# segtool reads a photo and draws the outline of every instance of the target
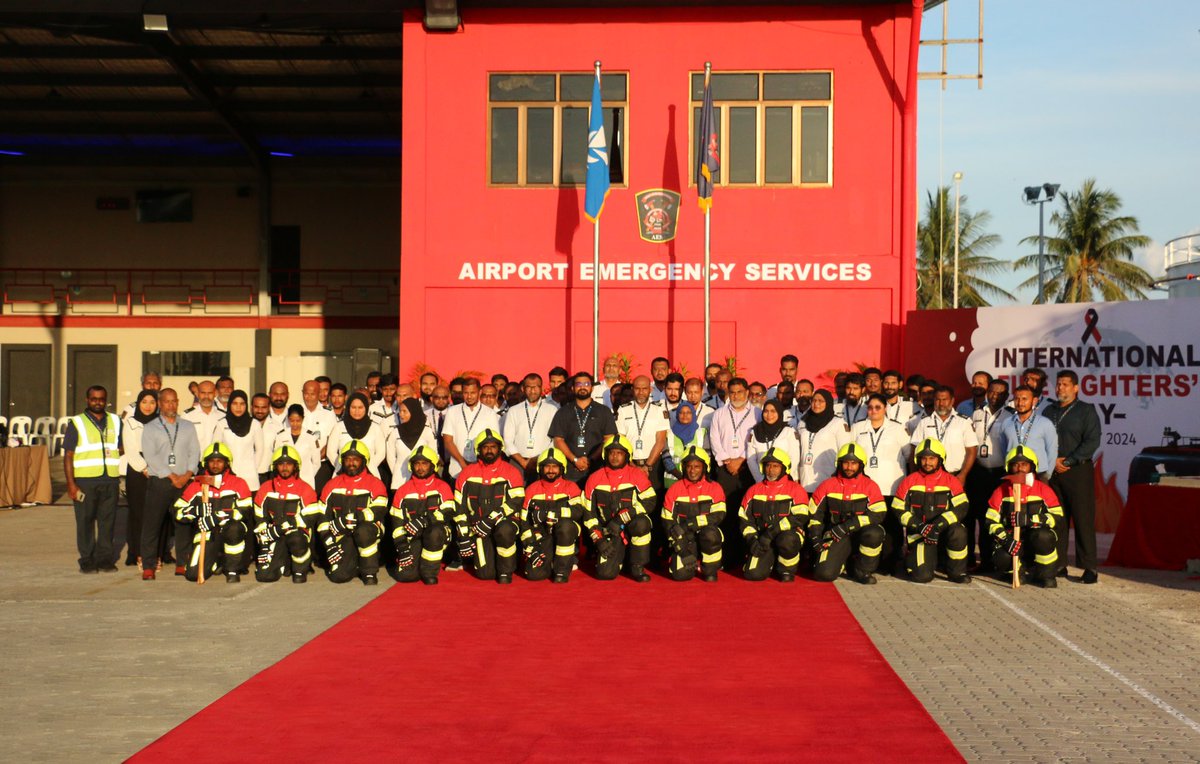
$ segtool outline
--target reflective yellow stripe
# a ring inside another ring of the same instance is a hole
[[[720,562],[722,557],[721,549],[713,553],[702,553],[701,560],[704,563],[711,563]]]
[[[798,564],[800,558],[799,554],[789,558],[781,557],[777,558],[779,563],[784,566],[789,566],[793,565]]]
[[[1034,559],[1037,564],[1048,565],[1056,562],[1058,558],[1056,549],[1045,555],[1035,555]]]
[[[515,545],[507,547],[497,547],[496,550],[498,555],[506,558],[511,557],[515,555],[517,550]]]
[[[555,546],[554,550],[556,556],[563,557],[567,557],[573,555],[575,552],[575,548],[574,544],[569,546]]]
[[[706,514],[701,514],[696,516],[695,520],[698,527],[703,527],[707,526],[708,522]]]
[[[874,557],[880,554],[882,546],[872,548],[864,545],[860,544],[859,548],[859,552],[865,556],[869,556]]]
[[[294,564],[302,564],[308,561],[311,556],[310,551],[306,548],[302,556],[298,556],[292,555],[291,558]]]
[[[441,560],[443,556],[443,550],[439,548],[439,549],[430,551],[423,548],[421,554],[421,559],[430,562],[437,562]]]
[[[365,547],[360,547],[359,550],[360,555],[364,557],[368,557],[374,555],[378,550],[378,543],[374,543],[369,546]]]
[[[482,537],[476,537],[476,549],[477,559],[480,565],[484,564],[485,553],[485,549]]]
[[[925,544],[918,544],[916,547],[916,566],[920,567],[924,564],[925,554]]]
[[[963,548],[962,550],[956,551],[952,549],[948,549],[947,552],[949,558],[955,560],[965,559],[967,556],[967,549]]]
[[[649,544],[651,540],[651,534],[645,534],[631,537],[631,544],[637,546],[645,546]]]

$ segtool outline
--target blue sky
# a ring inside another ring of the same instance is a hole
[[[1003,237],[992,256],[1008,261],[1037,250],[1019,240],[1037,233],[1037,208],[1020,201],[1024,186],[1052,182],[1076,190],[1086,177],[1095,177],[1100,187],[1115,190],[1124,202],[1123,211],[1138,218],[1141,229],[1154,243],[1136,258],[1151,274],[1162,275],[1162,243],[1200,228],[1200,0],[990,0],[985,5],[984,84],[980,91],[973,80],[950,81],[943,94],[937,81],[921,82],[918,139],[918,192],[922,213],[926,194],[940,183],[951,186],[954,171],[964,172],[961,191],[970,210],[986,209],[993,215],[989,230]],[[950,37],[976,37],[976,0],[949,0]],[[952,52],[949,68],[952,72],[975,72],[975,48]],[[926,14],[922,38],[940,38],[941,10]],[[934,71],[941,67],[935,48],[922,51],[921,71]],[[1033,272],[998,277],[997,284],[1011,291]],[[1034,290],[1016,292],[1020,302],[1031,302]],[[1046,206],[1047,232],[1049,216],[1057,202]]]

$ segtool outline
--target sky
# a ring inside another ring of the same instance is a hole
[[[1020,245],[1021,238],[1037,235],[1038,209],[1022,202],[1023,187],[1051,182],[1076,191],[1089,176],[1121,197],[1123,213],[1136,217],[1152,244],[1134,258],[1155,277],[1163,274],[1163,243],[1200,228],[1200,0],[987,0],[984,11],[984,77],[982,91],[973,80],[950,81],[943,93],[938,81],[921,81],[918,108],[918,195],[922,215],[927,192],[941,184],[953,187],[952,174],[962,171],[961,192],[967,210],[991,212],[990,230],[1003,239],[990,255],[1007,262],[1036,252],[1036,245]],[[977,36],[977,0],[949,0],[949,37]],[[976,48],[964,46],[951,54],[948,69],[954,73],[975,73]],[[995,282],[1027,304],[1037,289],[1017,291],[1015,286],[1035,272],[999,276]],[[922,39],[941,37],[941,9],[925,15]],[[920,71],[940,70],[940,54],[932,46],[922,52]],[[1053,230],[1048,219],[1060,202],[1045,205],[1048,236]]]

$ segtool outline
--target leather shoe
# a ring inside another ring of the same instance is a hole
[[[110,563],[110,564],[100,566],[98,569],[99,572],[117,572],[118,568],[115,564]]]
[[[1080,581],[1085,584],[1094,584],[1098,582],[1098,573],[1093,570],[1085,570],[1085,571]]]
[[[80,565],[80,573],[85,574],[93,574],[98,572],[97,568],[93,566],[89,565]]]
[[[971,576],[967,574],[959,574],[957,575],[952,575],[948,576],[949,581],[956,584],[969,584],[972,580]]]

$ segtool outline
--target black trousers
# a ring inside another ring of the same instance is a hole
[[[342,556],[338,562],[330,564],[327,573],[329,580],[334,583],[345,583],[357,577],[377,574],[379,567],[379,540],[382,534],[379,526],[375,523],[361,522],[352,531],[344,533],[339,537],[333,537],[328,531],[323,536],[323,542],[326,547],[334,546],[341,548]]]
[[[992,552],[992,538],[988,530],[988,523],[986,516],[988,501],[1005,474],[1002,467],[990,468],[981,466],[977,464],[968,475],[964,488],[969,501],[968,515],[963,524],[967,532],[967,566],[974,565],[977,561],[985,568],[991,568]],[[976,556],[976,540],[978,540],[978,556]]]
[[[133,564],[140,555],[141,533],[148,478],[140,472],[128,467],[126,475],[126,494],[128,506],[128,518],[126,534],[127,545],[126,558],[126,564]]]
[[[469,570],[477,578],[485,580],[494,580],[501,574],[512,576],[518,566],[517,541],[519,533],[515,521],[506,518],[498,523],[487,536],[473,535],[475,543],[475,554],[470,560]]]
[[[965,574],[967,570],[967,529],[962,523],[953,523],[945,528],[938,536],[936,545],[926,544],[919,534],[906,534],[905,566],[912,580],[919,583],[926,583],[933,580],[935,571],[939,563],[939,557],[944,557],[946,574],[952,576]]]
[[[543,524],[536,527],[541,536],[540,540],[531,541],[529,552],[541,552],[543,563],[537,566],[533,565],[535,555],[527,553],[523,573],[530,580],[545,580],[552,574],[569,577],[576,560],[579,527],[573,520],[563,519],[558,521],[551,527]]]
[[[150,477],[147,483],[143,512],[141,535],[141,553],[143,569],[152,570],[156,568],[163,548],[164,527],[174,528],[174,505],[182,491],[174,486],[168,478]],[[187,559],[187,552],[191,542],[186,536],[187,525],[184,529],[182,536],[177,527],[175,536],[176,558],[180,565]]]
[[[279,538],[264,545],[258,545],[255,577],[258,582],[277,582],[281,577],[295,573],[307,573],[311,571],[312,565],[308,529],[294,528]]]
[[[115,478],[86,479],[77,480],[78,487],[84,494],[84,500],[74,502],[77,544],[79,555],[78,563],[82,569],[94,569],[113,564],[117,556],[113,548],[113,539],[120,482]]]
[[[613,580],[618,576],[627,557],[631,574],[640,574],[650,562],[652,530],[652,522],[649,516],[640,513],[628,523],[623,537],[619,523],[615,520],[601,528],[609,538],[613,540],[613,555],[609,557],[596,554],[596,577],[600,580]]]
[[[1022,547],[1019,553],[1020,565],[1023,572],[1027,572],[1031,566],[1034,577],[1041,580],[1053,578],[1057,572],[1058,566],[1055,531],[1045,527],[1027,528],[1022,530]],[[1009,555],[1004,546],[996,545],[993,550],[993,564],[997,573],[1011,572],[1013,565],[1013,557]]]
[[[1058,568],[1065,570],[1068,563],[1068,528],[1072,521],[1075,527],[1076,564],[1085,570],[1096,571],[1097,559],[1095,525],[1094,464],[1089,460],[1072,467],[1064,473],[1054,473],[1049,484],[1061,501],[1064,517],[1056,529],[1057,534]]]
[[[204,544],[204,577],[208,579],[220,572],[236,572],[240,568],[247,532],[245,525],[240,521],[229,520],[215,530],[208,532]],[[188,581],[198,581],[200,569],[201,532],[194,524],[188,523],[179,525],[192,535],[192,543],[185,574]]]
[[[878,569],[885,538],[884,528],[878,525],[870,525],[852,533],[831,545],[829,549],[818,552],[814,560],[812,575],[815,580],[823,582],[833,582],[840,574],[843,568],[849,564],[854,574],[860,577],[872,574]]]
[[[744,568],[744,575],[747,580],[754,581],[766,580],[774,567],[776,574],[789,573],[794,574],[799,564],[801,541],[799,534],[793,530],[777,532],[771,540],[771,548],[763,555],[759,556],[749,551]]]
[[[684,548],[696,556],[700,563],[699,567],[703,575],[716,575],[721,568],[724,538],[720,528],[711,526],[696,528],[684,526]],[[679,554],[675,554],[673,549],[667,572],[674,581],[690,581],[696,574],[696,566],[683,564]]]
[[[393,537],[394,544],[398,547],[403,544],[408,544],[414,563],[404,568],[394,566],[393,579],[399,582],[410,583],[422,579],[430,579],[436,581],[440,570],[442,558],[448,536],[448,530],[445,525],[434,520],[431,515],[431,523],[413,538],[405,536]]]

